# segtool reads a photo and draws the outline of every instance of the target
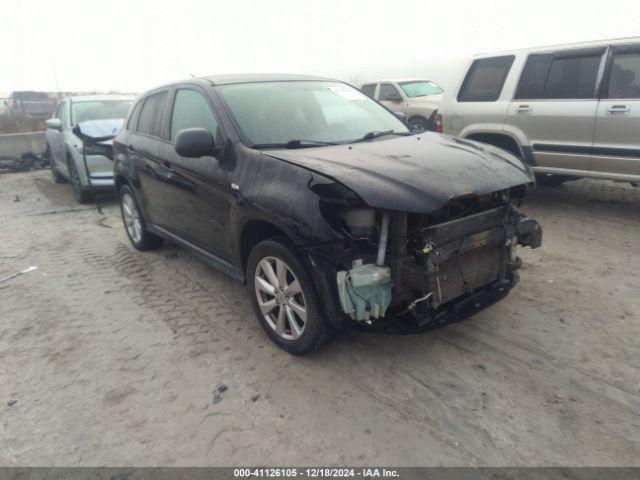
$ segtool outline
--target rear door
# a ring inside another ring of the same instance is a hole
[[[230,171],[224,169],[222,155],[225,136],[220,126],[220,122],[209,94],[196,85],[184,85],[176,87],[172,105],[169,125],[170,141],[163,146],[163,155],[173,171],[164,186],[164,195],[166,208],[171,220],[169,227],[172,232],[191,243],[224,260],[230,260],[229,228],[229,216],[230,204],[235,198],[230,186]],[[188,128],[204,128],[210,132],[217,147],[216,151],[218,156],[206,156],[199,158],[183,158],[175,152],[175,142],[178,132]]]
[[[513,100],[509,107],[507,123],[522,131],[529,140],[535,164],[540,167],[586,171],[590,170],[590,155],[595,129],[595,120],[598,103],[597,96],[597,87],[604,68],[605,47],[569,50],[529,55]]]
[[[597,110],[596,129],[592,155],[591,169],[595,171],[625,175],[640,175],[640,44],[613,46],[607,66],[601,92],[601,98]]]
[[[137,119],[135,127],[127,137],[126,152],[136,171],[140,184],[138,200],[141,204],[147,220],[156,225],[166,228],[169,218],[164,204],[162,184],[169,178],[171,171],[160,156],[163,144],[167,142],[166,111],[166,102],[168,101],[169,89],[151,92],[144,98],[139,115],[135,110],[133,120],[137,114]]]

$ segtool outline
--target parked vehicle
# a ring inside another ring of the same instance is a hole
[[[539,224],[517,212],[516,206],[534,180],[531,170],[510,153],[479,143],[431,133],[413,134],[397,117],[353,87],[335,80],[301,76],[228,75],[186,80],[154,89],[140,97],[114,141],[114,174],[127,234],[134,247],[142,251],[160,247],[164,238],[183,245],[239,281],[246,282],[257,317],[273,342],[291,353],[302,353],[324,344],[333,328],[351,324],[376,325],[408,318],[420,325],[460,318],[484,308],[505,295],[518,282],[516,244],[538,247],[542,238]]]
[[[9,94],[8,98],[3,99],[4,109],[3,107],[4,114],[11,116],[24,116],[32,118],[38,118],[43,119],[48,118],[52,115],[56,108],[57,101],[49,96],[46,92],[30,91],[17,91]]]
[[[476,56],[469,64],[458,88],[445,97],[439,112],[443,132],[491,144],[507,150],[525,160],[544,182],[553,183],[584,177],[640,182],[640,37],[521,50]]]
[[[360,86],[361,91],[370,97],[377,100],[391,110],[404,115],[409,125],[416,131],[435,131],[436,127],[435,119],[444,90],[431,80],[413,79],[396,79],[394,80],[382,80],[366,83]]]
[[[77,202],[84,203],[90,201],[94,191],[112,190],[114,186],[113,161],[106,149],[83,152],[83,142],[74,129],[79,123],[101,121],[115,135],[126,115],[133,100],[132,96],[109,95],[75,96],[66,98],[61,101],[53,117],[46,121],[46,133],[47,149],[51,159],[51,169],[53,178],[56,183],[70,182]]]

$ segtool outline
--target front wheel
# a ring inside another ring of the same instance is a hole
[[[93,198],[92,192],[87,189],[82,185],[78,171],[75,162],[70,156],[67,160],[68,171],[71,185],[74,196],[78,202],[82,204],[90,202]]]
[[[146,251],[159,248],[164,243],[162,238],[148,231],[141,211],[132,189],[127,184],[119,190],[121,212],[127,235],[134,248],[141,251]]]
[[[273,342],[286,351],[293,354],[302,354],[317,349],[330,339],[330,328],[320,309],[320,304],[313,281],[298,257],[293,246],[288,242],[279,238],[260,242],[250,253],[247,269],[247,284],[255,312],[262,326]]]

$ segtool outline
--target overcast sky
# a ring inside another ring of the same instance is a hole
[[[2,0],[2,20],[0,30],[0,92],[25,89],[58,90],[108,90],[141,91],[162,83],[194,75],[241,72],[278,72],[319,74],[356,82],[387,76],[426,76],[450,88],[463,59],[475,53],[524,47],[596,39],[640,35],[640,0],[589,1],[585,0],[490,1],[410,0],[399,1],[267,0],[257,1],[239,0],[105,1],[75,0]]]

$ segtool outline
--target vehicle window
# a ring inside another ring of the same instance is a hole
[[[171,121],[171,141],[175,140],[178,132],[183,129],[200,127],[208,130],[212,135],[215,140],[217,140],[218,123],[210,106],[206,99],[203,95],[196,91],[188,89],[179,89],[176,94]]]
[[[401,98],[400,94],[396,88],[393,84],[384,83],[380,85],[379,100],[383,101],[389,99],[394,99]]]
[[[550,65],[553,58],[553,54],[531,54],[528,58],[522,73],[514,99],[540,99],[544,98],[544,92],[545,84]]]
[[[606,98],[617,99],[629,98],[634,99],[640,98],[640,52],[636,53],[622,54],[614,54],[612,63],[607,92],[605,92]]]
[[[92,120],[115,119],[122,119],[126,117],[132,100],[93,100],[91,101],[77,101],[72,102],[71,111],[71,121],[72,125],[82,122]]]
[[[367,84],[369,85],[364,85],[361,87],[361,91],[365,94],[371,98],[374,98],[376,88],[376,84]]]
[[[438,94],[443,93],[443,89],[431,81],[411,81],[407,82],[403,82],[399,83],[400,88],[401,88],[407,97],[412,98],[420,97]]]
[[[515,56],[508,56],[478,59],[473,62],[464,80],[458,96],[458,101],[463,102],[489,102],[496,101],[499,97]]]
[[[139,117],[137,124],[137,132],[145,134],[160,137],[162,134],[162,119],[164,107],[167,96],[167,90],[151,94],[145,99]]]
[[[142,101],[138,101],[135,105],[129,117],[126,128],[131,131],[136,131],[136,125],[135,125],[143,102]]]
[[[551,99],[584,99],[595,98],[595,87],[600,63],[602,55],[596,55],[568,57],[554,57],[551,63],[547,77],[544,92],[544,98]]]
[[[337,82],[307,81],[291,81],[237,84],[217,87],[234,121],[243,135],[245,141],[251,145],[282,145],[292,140],[305,140],[338,143],[360,139],[367,133],[373,131],[383,131],[408,132],[408,128],[393,114],[358,90],[348,85]]]

